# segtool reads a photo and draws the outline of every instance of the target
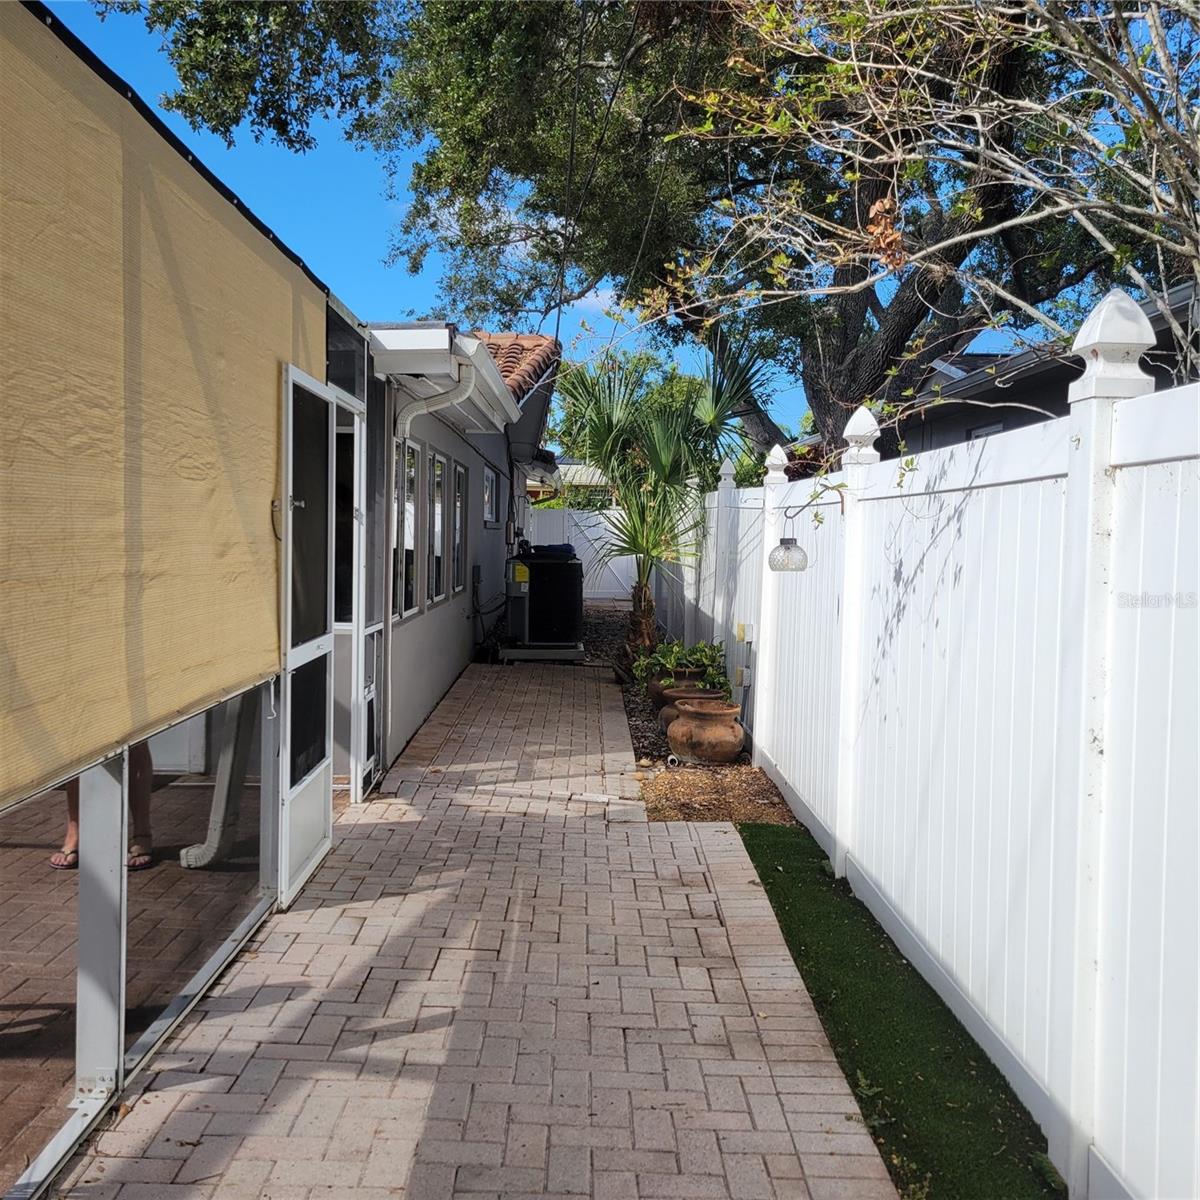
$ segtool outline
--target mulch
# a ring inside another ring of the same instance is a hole
[[[798,823],[773,783],[760,768],[741,765],[706,767],[683,767],[661,770],[643,783],[642,790],[649,821],[721,821],[792,825]]]

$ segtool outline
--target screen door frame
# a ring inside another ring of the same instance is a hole
[[[279,854],[279,904],[288,907],[331,847],[333,802],[334,620],[336,421],[338,391],[289,363],[285,370],[283,384],[283,431],[282,560],[280,595],[281,658],[279,787],[280,791]],[[294,405],[297,388],[325,402],[327,437],[327,468],[326,601],[324,630],[293,647],[293,570],[294,510],[305,502],[295,494]],[[324,756],[298,779],[292,779],[293,692],[299,670],[311,677],[311,663],[324,661]]]

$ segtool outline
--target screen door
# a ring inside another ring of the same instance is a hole
[[[332,827],[333,759],[333,695],[335,407],[332,390],[290,365],[285,380],[282,610],[283,666],[281,747],[280,902],[288,906],[330,847]]]

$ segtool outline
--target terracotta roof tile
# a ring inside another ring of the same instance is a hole
[[[483,342],[497,365],[516,402],[520,405],[534,387],[550,369],[556,367],[561,359],[561,345],[558,340],[550,336],[535,334],[502,333],[494,334],[475,330],[473,335]]]

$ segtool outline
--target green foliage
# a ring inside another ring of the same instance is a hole
[[[675,685],[676,673],[686,670],[701,672],[697,684],[728,698],[731,692],[730,682],[725,672],[725,653],[721,641],[702,641],[689,646],[679,639],[662,641],[655,647],[646,649],[633,660],[633,673],[638,682],[644,686],[651,679],[658,679],[667,687]]]
[[[633,663],[633,672],[636,680],[643,685],[651,678],[666,677],[685,664],[683,660],[686,653],[686,647],[682,639],[673,639],[660,641],[656,646],[647,648],[637,655]]]
[[[833,879],[825,853],[803,828],[748,824],[739,829],[841,1067],[854,1088],[864,1119],[902,1196],[932,1200],[1043,1200],[1060,1195],[1045,1155],[1046,1139],[998,1070],[842,881]]]
[[[640,485],[629,485],[618,490],[618,507],[606,512],[607,535],[601,555],[604,560],[633,556],[635,562],[635,594],[648,595],[653,567],[658,564],[678,563],[693,553],[699,525],[690,512],[686,491],[646,482]]]
[[[727,342],[707,364],[703,377],[688,376],[646,354],[607,356],[591,367],[573,366],[560,375],[558,389],[562,416],[556,432],[569,451],[602,470],[616,489],[619,504],[621,488],[630,480],[638,486],[646,476],[669,487],[682,487],[693,477],[703,492],[716,488],[721,463],[728,457],[736,462],[751,451],[740,425],[740,414],[757,406],[757,397],[764,387],[766,364],[748,344]]]
[[[554,309],[567,225],[579,213],[564,280],[567,297],[588,293],[618,264],[617,305],[663,279],[663,261],[677,257],[681,239],[698,243],[709,188],[719,177],[715,154],[707,183],[693,171],[693,149],[678,147],[664,155],[664,138],[677,127],[679,102],[672,89],[681,74],[722,68],[722,48],[702,34],[707,22],[701,6],[610,4],[586,7],[578,0],[443,0],[407,6],[400,32],[399,67],[368,130],[372,143],[391,159],[402,180],[411,149],[420,150],[392,256],[417,271],[435,249],[447,265],[443,281],[444,306],[470,322],[511,324]],[[575,73],[581,18],[584,22],[583,68]],[[619,74],[621,98],[610,110],[607,103]]]
[[[704,383],[702,378],[682,372],[674,362],[648,349],[631,352],[616,349],[602,356],[594,366],[594,370],[618,369],[640,379],[641,385],[637,403],[644,409],[670,411],[693,408],[699,402]],[[568,364],[561,369],[546,440],[559,446],[563,454],[578,458],[585,458],[584,425],[587,407],[570,388],[564,390],[562,385],[575,371],[588,369],[581,364]]]
[[[245,120],[256,141],[270,139],[292,150],[310,150],[315,143],[309,128],[315,118],[329,114],[353,123],[381,99],[398,10],[391,0],[291,0],[287,3],[254,0],[92,0],[102,19],[113,13],[143,15],[147,29],[162,36],[166,53],[178,78],[179,88],[163,97],[162,106],[183,116],[194,129],[206,128],[232,145],[236,128]]]
[[[1068,219],[1026,220],[1040,193],[974,168],[966,126],[964,148],[931,157],[907,151],[908,130],[880,127],[890,109],[876,91],[945,70],[957,96],[990,86],[997,92],[996,135],[1018,160],[1045,164],[1055,179],[1071,177],[1070,143],[1036,114],[1094,102],[1081,72],[1052,46],[987,44],[979,53],[941,19],[942,5],[869,5],[863,0],[814,0],[803,5],[588,3],[583,0],[445,0],[406,8],[397,70],[368,134],[400,172],[413,148],[419,155],[393,256],[418,271],[432,250],[445,262],[444,308],[476,322],[522,323],[555,310],[561,287],[568,301],[608,287],[615,308],[663,318],[650,328],[665,339],[750,336],[765,359],[800,377],[824,441],[838,445],[847,412],[870,397],[893,403],[916,394],[934,358],[962,349],[981,331],[1014,319],[1017,332],[1037,330],[1038,312],[1063,324],[1113,276],[1118,264],[1077,222]],[[861,75],[874,54],[840,55],[849,39],[868,35],[872,21],[885,23],[877,42],[888,58],[871,90]],[[894,276],[883,286],[861,287],[886,245]],[[1095,188],[1112,197],[1126,185],[1113,172],[1097,174]],[[1136,146],[1137,129],[1109,135],[1113,145]],[[886,220],[871,216],[876,200],[897,206]],[[814,243],[794,244],[802,230],[816,231]],[[981,297],[981,279],[1002,289]],[[957,4],[984,13],[994,6]]]

